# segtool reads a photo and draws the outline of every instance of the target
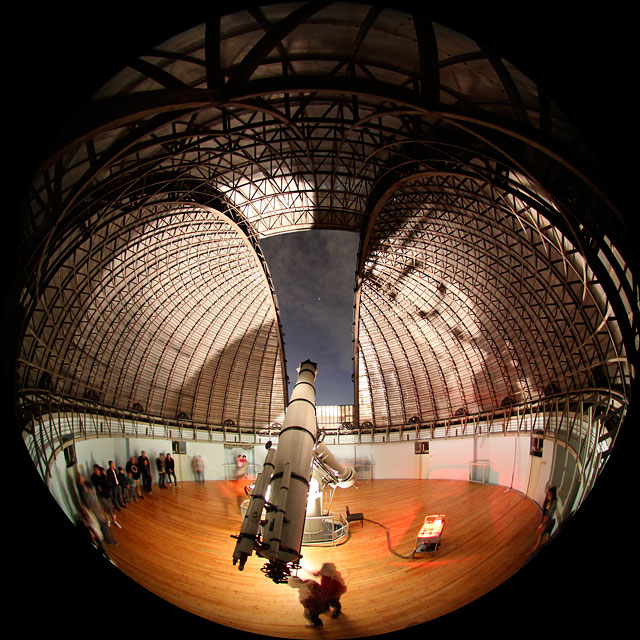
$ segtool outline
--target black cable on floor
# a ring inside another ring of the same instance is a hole
[[[387,542],[389,550],[395,555],[401,558],[406,559],[412,559],[415,552],[415,548],[411,555],[406,556],[398,553],[391,547],[390,538],[390,530],[384,525],[378,522],[371,520],[367,518],[363,518],[364,520],[380,526],[386,530]]]

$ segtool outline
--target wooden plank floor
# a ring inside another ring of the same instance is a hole
[[[154,488],[153,494],[117,514],[123,529],[115,530],[120,545],[107,548],[118,568],[151,592],[195,615],[245,632],[288,638],[354,638],[391,632],[432,620],[467,604],[496,587],[519,570],[526,561],[535,541],[540,509],[520,493],[495,486],[447,480],[370,480],[345,490],[336,489],[330,508],[333,513],[344,513],[346,505],[390,529],[392,548],[401,555],[410,555],[425,515],[439,513],[447,517],[439,551],[405,560],[389,551],[385,529],[371,522],[355,523],[348,542],[334,547],[303,547],[300,577],[306,578],[325,561],[334,562],[348,581],[348,590],[342,599],[344,614],[335,620],[325,614],[323,631],[306,628],[297,590],[271,582],[260,570],[266,561],[254,555],[249,558],[242,573],[231,563],[235,540],[241,524],[239,506],[245,494],[235,482],[209,481],[203,486],[190,482],[165,490]]]

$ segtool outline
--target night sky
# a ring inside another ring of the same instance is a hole
[[[309,359],[318,364],[316,383],[316,404],[322,405],[353,404],[353,344],[352,340],[354,292],[359,235],[350,231],[311,230],[284,234],[260,240],[276,290],[284,336],[284,345],[290,394],[297,377],[297,368],[302,361]]]

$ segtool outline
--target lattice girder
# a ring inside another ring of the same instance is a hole
[[[227,418],[238,424],[267,424],[280,419],[286,402],[281,339],[269,277],[248,239],[220,213],[188,204],[157,207],[145,218],[140,211],[126,224],[106,226],[100,243],[100,234],[93,234],[86,243],[68,257],[64,268],[58,269],[40,299],[38,308],[25,332],[19,372],[23,388],[38,386],[41,375],[47,373],[52,391],[96,399],[109,406],[125,409],[138,402],[151,414],[173,418],[182,412],[201,422],[220,424]],[[256,394],[264,399],[256,404]]]
[[[371,396],[361,402],[359,420],[381,424],[404,425],[420,406],[431,409],[418,414],[425,423],[445,418],[457,409],[477,413],[500,405],[501,401],[521,402],[543,397],[549,387],[569,391],[601,385],[596,369],[605,361],[614,366],[608,370],[612,384],[627,387],[631,382],[624,367],[616,367],[620,354],[616,330],[610,333],[606,322],[609,309],[592,274],[569,240],[537,212],[506,195],[492,199],[476,198],[474,193],[500,190],[479,181],[472,189],[469,176],[434,174],[400,182],[370,221],[362,254],[357,307],[359,368],[368,381],[359,385],[361,396],[364,388]],[[399,329],[422,333],[415,343],[431,351],[427,359],[415,353],[407,358],[406,347],[411,341],[398,339]],[[379,357],[386,352],[386,366],[397,360],[405,363],[406,374],[386,381]],[[442,399],[438,410],[433,402],[433,384],[443,384],[435,394]],[[419,388],[424,401],[417,404],[412,400]],[[380,331],[380,323],[387,323],[393,330]],[[374,351],[376,376],[370,376]]]
[[[610,387],[627,394],[638,346],[637,285],[624,261],[628,233],[621,217],[589,178],[591,159],[578,134],[540,88],[518,70],[472,40],[417,15],[363,3],[313,2],[272,5],[220,15],[140,56],[102,88],[64,132],[59,147],[44,164],[26,197],[19,240],[21,301],[27,319],[19,373],[21,385],[37,385],[42,376],[74,381],[73,394],[82,395],[87,387],[120,407],[143,398],[161,414],[185,413],[209,421],[277,420],[264,405],[280,406],[286,374],[274,293],[258,242],[262,237],[304,229],[330,228],[362,233],[355,309],[355,421],[393,426],[417,416],[430,421],[459,410],[483,411],[504,401],[532,401],[552,384],[564,389]],[[103,315],[135,325],[135,338],[151,346],[144,355],[122,337],[116,321],[98,329]],[[189,336],[170,317],[178,306],[199,318],[199,331]],[[244,321],[206,299],[204,291],[230,304],[243,291]],[[242,375],[233,368],[242,360],[216,361],[217,352],[242,354],[253,354]],[[210,244],[198,216],[205,210],[221,223]],[[165,223],[178,211],[186,217],[172,235]],[[215,360],[213,368],[195,379],[189,372]],[[442,283],[438,315],[428,315]],[[168,297],[158,307],[145,303],[155,295]],[[248,272],[260,274],[254,286],[245,285]],[[177,342],[182,361],[166,355]],[[174,284],[160,289],[158,271]],[[262,386],[250,387],[254,375],[262,376]],[[204,285],[209,276],[216,285],[215,292]],[[81,361],[90,352],[92,365]]]

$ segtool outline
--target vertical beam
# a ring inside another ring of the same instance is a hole
[[[220,33],[221,15],[217,13],[207,21],[205,28],[205,60],[207,87],[213,90],[219,90],[223,88],[224,84],[224,78],[221,66],[220,41],[221,43]]]
[[[419,91],[428,104],[433,105],[439,103],[439,91],[440,87],[438,57],[438,49],[432,22],[419,13],[414,13],[413,18],[417,39],[420,70],[419,87]]]

